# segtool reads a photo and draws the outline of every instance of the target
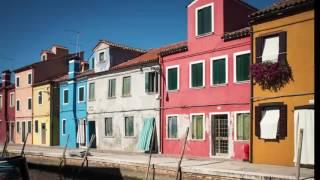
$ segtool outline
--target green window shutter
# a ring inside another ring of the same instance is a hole
[[[123,91],[123,96],[129,96],[130,95],[131,87],[130,88],[131,84],[131,81],[130,83],[131,79],[130,77],[124,77],[123,80],[123,89],[122,93]]]
[[[134,124],[133,117],[125,117],[125,136],[134,136]]]
[[[168,83],[167,87],[168,85],[168,90],[177,90],[178,88],[178,68],[170,68],[172,69],[168,69]]]
[[[206,34],[207,33],[212,32],[212,16],[211,12],[212,12],[211,6],[210,6],[203,8],[199,10],[198,11],[197,13],[198,17],[197,21],[198,21],[197,27],[198,29],[198,35]]]
[[[90,100],[94,100],[95,98],[95,84],[94,83],[90,83],[89,86],[89,98]]]
[[[111,93],[112,91],[111,96],[111,97],[115,97],[116,89],[116,79],[113,79],[111,82]]]
[[[192,64],[191,67],[191,78],[192,84],[191,82],[192,87],[199,87],[203,86],[203,63],[199,63],[195,64]]]
[[[150,87],[149,83],[150,77],[150,73],[148,72],[146,73],[145,74],[145,92],[150,92],[150,90],[149,85]]]
[[[172,117],[168,117],[168,138],[177,138],[177,117],[173,116]]]
[[[236,81],[244,81],[249,80],[249,74],[250,58],[250,54],[244,54],[236,57]]]
[[[212,73],[213,77],[213,84],[215,85],[219,84],[223,84],[226,83],[226,60],[224,59],[220,59],[218,60],[214,60],[212,64],[213,74]]]
[[[244,132],[243,134],[244,140],[249,140],[250,132],[250,117],[249,113],[245,113],[243,118],[244,120]]]
[[[195,115],[193,116],[192,117],[192,139],[203,139],[203,118],[205,118],[201,115]]]
[[[250,126],[249,128],[250,124],[249,125],[250,121],[250,117],[249,113],[245,113],[241,114],[237,114],[237,140],[249,140],[249,134],[250,132],[249,133]]]
[[[244,130],[243,128],[244,128],[243,114],[237,114],[237,140],[243,140],[244,136],[243,134]]]

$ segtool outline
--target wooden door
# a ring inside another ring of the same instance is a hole
[[[47,124],[43,123],[41,125],[41,140],[42,144],[46,144],[46,125]]]

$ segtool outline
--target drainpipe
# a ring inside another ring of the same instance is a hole
[[[253,135],[254,137],[253,128],[253,96],[253,80],[251,74],[250,75],[250,113],[250,132],[250,147],[249,158],[249,162],[252,163],[253,161]],[[250,60],[251,58],[250,64],[250,68],[253,63],[253,28],[254,27],[250,26],[250,37],[251,45],[250,43],[251,51],[251,55]]]
[[[159,60],[160,73],[159,71],[160,79],[160,86],[159,88],[160,92],[159,105],[160,105],[159,112],[159,123],[160,139],[159,137],[160,141],[160,154],[164,153],[163,152],[163,138],[162,134],[163,136],[162,120],[163,114],[162,116],[163,111],[162,106],[163,108],[163,97],[164,93],[163,90],[164,88],[162,87],[163,83],[162,77],[163,79],[162,70],[162,58],[160,54],[158,58]]]

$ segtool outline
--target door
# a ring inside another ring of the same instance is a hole
[[[21,131],[22,135],[22,142],[24,142],[26,138],[26,123],[24,122],[22,122],[22,133]]]
[[[14,123],[11,122],[10,125],[10,131],[9,138],[10,142],[13,142],[14,136]]]
[[[46,124],[45,123],[41,123],[41,140],[42,144],[46,144]]]
[[[95,121],[89,121],[89,128],[88,126],[89,130],[89,139],[91,139],[92,135],[96,135],[96,132]],[[93,142],[91,146],[91,148],[96,148],[96,138],[98,137],[96,137]]]
[[[229,143],[228,140],[228,115],[226,114],[221,114],[217,115],[212,115],[211,118],[211,128],[212,140],[211,142],[212,156],[228,156],[229,149],[228,148]]]

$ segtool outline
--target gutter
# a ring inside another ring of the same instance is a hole
[[[162,61],[163,60],[160,54],[159,57],[159,65],[160,69],[159,76],[160,74],[160,79],[159,84],[160,82],[159,91],[160,91],[159,96],[160,94],[159,103],[160,107],[164,107],[163,106],[163,93],[164,95],[163,90],[165,88],[161,88],[163,83],[162,76],[163,78],[162,72],[162,68],[163,70],[162,66],[162,64],[163,66]],[[159,117],[159,124],[160,138],[159,136],[160,142],[160,149],[159,153],[162,154],[163,152],[163,135],[162,120],[163,114],[162,116],[163,111],[162,108],[160,108]]]
[[[249,162],[252,163],[253,163],[253,134],[254,136],[253,129],[253,97],[254,97],[253,90],[253,79],[250,73],[250,105],[250,137],[250,145],[249,158]],[[254,27],[250,26],[250,34],[251,43],[250,48],[251,46],[251,51],[250,60],[251,58],[250,64],[250,68],[253,63],[253,32],[253,28]]]

